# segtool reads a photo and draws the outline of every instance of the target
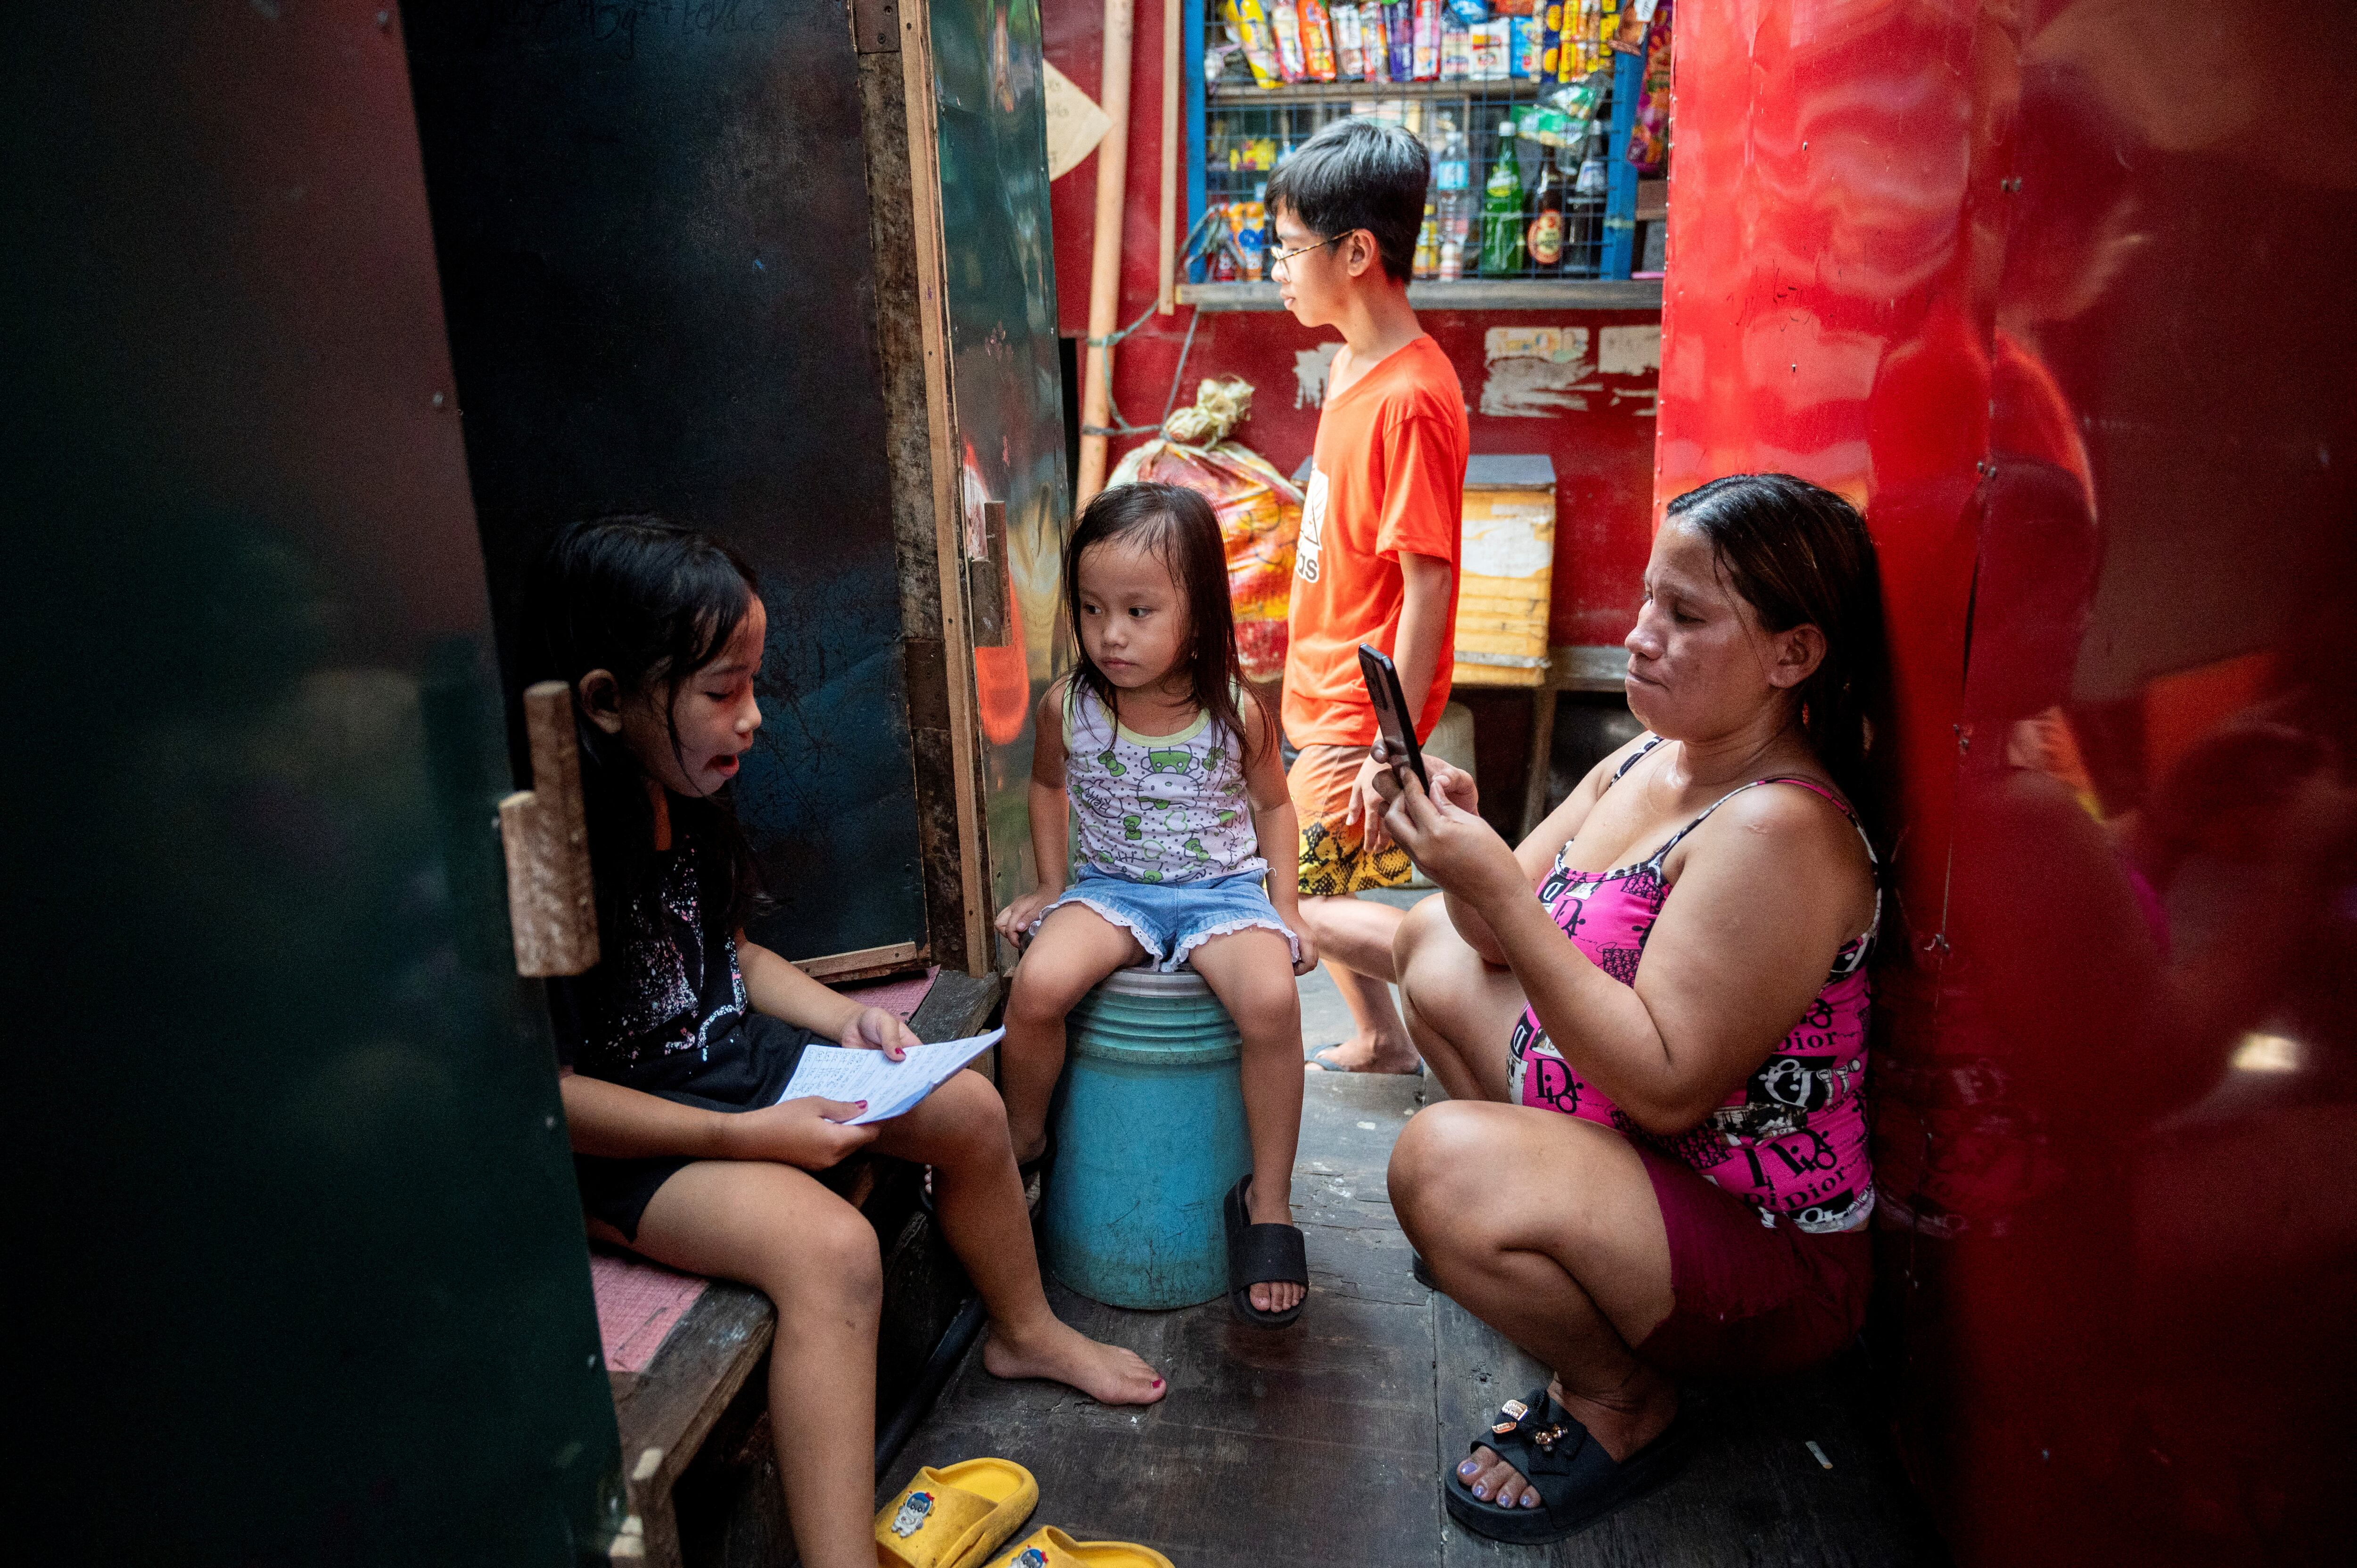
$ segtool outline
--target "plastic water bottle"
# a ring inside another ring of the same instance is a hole
[[[1439,134],[1433,156],[1433,180],[1437,224],[1438,261],[1437,275],[1444,281],[1455,281],[1462,276],[1464,254],[1470,233],[1472,211],[1469,143],[1449,116],[1439,116]]]

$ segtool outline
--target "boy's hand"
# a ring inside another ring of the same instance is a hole
[[[827,1169],[875,1140],[880,1131],[877,1124],[850,1127],[841,1123],[863,1112],[866,1102],[847,1102],[806,1096],[753,1111],[727,1115],[722,1120],[725,1157],[766,1160],[812,1171]]]
[[[888,1060],[902,1060],[907,1047],[921,1042],[898,1015],[878,1007],[866,1007],[845,1024],[839,1043],[847,1049],[880,1049]]]
[[[1065,889],[1042,887],[1020,897],[1000,910],[994,923],[1000,935],[1019,948],[1028,944],[1032,926]]]
[[[1361,765],[1352,787],[1344,819],[1345,825],[1361,826],[1365,854],[1380,854],[1392,841],[1383,822],[1386,798],[1376,787],[1377,779],[1390,776],[1390,768],[1378,756],[1372,755]],[[1383,744],[1379,737],[1375,744],[1379,748]]]

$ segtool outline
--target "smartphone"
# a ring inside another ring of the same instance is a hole
[[[1429,795],[1430,784],[1395,665],[1390,656],[1362,643],[1358,650],[1362,673],[1375,713],[1380,732],[1386,744],[1393,768],[1408,768]]]

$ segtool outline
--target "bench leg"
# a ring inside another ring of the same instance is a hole
[[[1526,780],[1520,832],[1525,837],[1535,830],[1547,813],[1546,799],[1551,773],[1552,739],[1559,692],[1551,684],[1534,689],[1531,736],[1531,757]]]

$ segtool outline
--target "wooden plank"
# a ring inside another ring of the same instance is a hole
[[[1389,1204],[1386,1179],[1391,1147],[1402,1127],[1421,1105],[1427,1080],[1413,1075],[1319,1075],[1304,1099],[1301,1146],[1292,1189],[1296,1220],[1304,1231],[1311,1274],[1313,1312],[1329,1294],[1409,1306],[1425,1306],[1430,1294],[1412,1278],[1411,1251]]]
[[[766,1295],[748,1287],[716,1280],[683,1317],[646,1370],[627,1381],[619,1374],[612,1378],[616,1419],[621,1440],[622,1467],[632,1514],[640,1523],[648,1568],[678,1568],[682,1559],[673,1488],[721,1415],[767,1352],[775,1330],[775,1312]]]
[[[952,679],[945,643],[933,460],[932,411],[919,279],[915,204],[911,183],[908,98],[900,49],[901,26],[894,0],[863,0],[855,16],[876,294],[876,329],[886,415],[886,439],[918,822],[918,862],[924,892],[927,940],[932,961],[961,969],[968,962],[965,889],[961,855],[959,756],[953,741]],[[875,29],[888,27],[888,48]]]
[[[942,230],[936,90],[927,5],[911,4],[900,8],[902,68],[917,306],[922,343],[936,568],[952,721],[951,735],[964,968],[970,974],[983,972],[991,961],[990,897],[985,879],[977,703],[973,683],[973,645],[962,590],[963,521],[947,315],[946,256]],[[935,946],[947,956],[947,933],[935,929]]]
[[[1526,774],[1521,832],[1525,836],[1534,832],[1547,813],[1552,766],[1552,750],[1559,692],[1551,686],[1544,686],[1534,692],[1534,716],[1530,745],[1530,759]]]
[[[1660,310],[1663,295],[1661,280],[1600,280],[1532,278],[1413,282],[1407,298],[1415,310]],[[1273,311],[1284,309],[1275,282],[1180,284],[1176,290],[1179,303],[1195,305],[1204,311]]]
[[[922,1039],[934,1040],[965,1037],[984,1031],[1000,999],[1004,983],[995,972],[975,977],[944,970],[910,1017],[910,1026]]]
[[[1098,1406],[1052,1384],[998,1382],[970,1355],[933,1414],[882,1480],[879,1502],[923,1464],[940,1465],[976,1454],[1004,1454],[1032,1468],[1042,1488],[1037,1523],[1053,1522],[1079,1536],[1143,1541],[1190,1568],[1262,1568],[1272,1563],[1382,1564],[1433,1562],[1438,1522],[1427,1439],[1431,1346],[1428,1309],[1322,1294],[1297,1328],[1272,1334],[1234,1324],[1222,1303],[1173,1313],[1127,1313],[1090,1303],[1053,1285],[1050,1299],[1061,1316],[1086,1334],[1128,1345],[1151,1359],[1172,1382],[1168,1400],[1143,1411]]]
[[[920,946],[911,941],[791,961],[810,977],[836,983],[880,975],[909,968],[920,957]]]
[[[1559,645],[1550,649],[1547,684],[1556,690],[1620,693],[1625,690],[1626,650],[1618,646],[1590,645]]]
[[[1213,111],[1290,103],[1350,102],[1372,100],[1480,100],[1490,103],[1536,99],[1543,84],[1529,79],[1500,79],[1385,82],[1345,81],[1329,83],[1305,81],[1261,89],[1246,70],[1226,77],[1208,90],[1208,106]]]

